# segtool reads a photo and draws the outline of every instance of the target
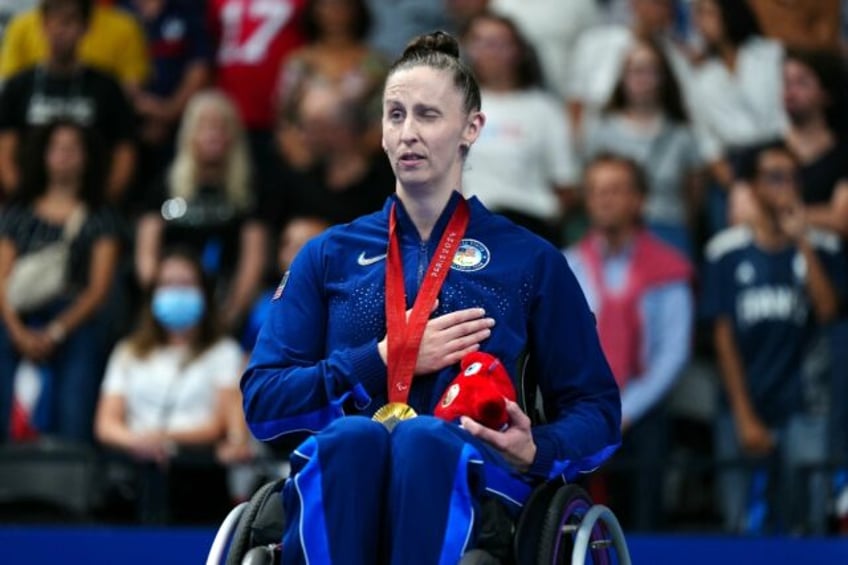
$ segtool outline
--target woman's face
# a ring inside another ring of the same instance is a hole
[[[662,78],[661,64],[657,56],[651,48],[643,44],[638,44],[630,53],[625,64],[623,80],[625,96],[628,104],[640,105],[647,103],[655,103],[659,96],[659,88]]]
[[[828,102],[828,96],[814,71],[799,61],[790,59],[784,63],[783,72],[783,91],[784,105],[788,114],[792,119],[801,121],[819,112],[823,111]]]
[[[316,0],[315,13],[314,11],[316,25],[321,34],[352,34],[355,23],[354,19],[356,16],[352,0]]]
[[[201,282],[195,269],[192,263],[180,257],[171,257],[164,260],[161,265],[156,283],[156,288],[170,287],[193,288],[201,289]]]
[[[505,75],[515,77],[519,56],[519,47],[510,29],[500,22],[486,18],[480,18],[472,25],[466,37],[466,46],[469,59],[476,75],[481,84],[485,85]]]
[[[699,33],[705,42],[709,45],[715,45],[724,40],[725,32],[722,19],[721,8],[714,0],[696,0],[694,13],[695,17],[695,25]]]
[[[210,105],[200,110],[192,140],[192,148],[195,159],[202,163],[213,164],[225,161],[229,153],[232,142],[232,136],[229,123],[223,112],[211,105]]]
[[[409,190],[427,189],[448,190],[459,189],[463,162],[461,145],[470,146],[476,139],[485,120],[481,112],[465,113],[462,93],[456,87],[449,71],[437,69],[422,65],[394,72],[387,81],[383,103],[383,146],[400,185]]]
[[[85,151],[80,132],[76,129],[71,127],[58,127],[52,134],[48,143],[45,161],[48,172],[48,177],[55,181],[75,181],[81,178],[85,165]]]

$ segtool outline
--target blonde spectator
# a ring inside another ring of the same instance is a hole
[[[149,191],[148,211],[138,221],[135,260],[137,277],[143,288],[152,284],[162,248],[173,243],[183,243],[194,249],[202,258],[205,271],[216,276],[217,286],[216,298],[222,304],[224,326],[233,330],[258,292],[265,263],[268,237],[264,226],[255,215],[257,200],[247,142],[236,108],[224,93],[212,90],[199,92],[189,103],[179,131],[177,153],[162,182]]]

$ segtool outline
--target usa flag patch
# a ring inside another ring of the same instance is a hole
[[[289,271],[286,271],[283,276],[272,297],[272,301],[276,301],[281,298],[289,277]]]

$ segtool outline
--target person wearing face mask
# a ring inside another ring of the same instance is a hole
[[[157,270],[154,284],[137,330],[115,348],[108,363],[96,416],[95,433],[102,444],[130,457],[142,465],[145,489],[166,479],[171,486],[165,514],[156,503],[140,505],[143,520],[204,521],[215,517],[230,502],[214,495],[226,492],[224,467],[216,465],[195,466],[198,458],[211,463],[213,452],[218,463],[229,463],[249,458],[251,453],[241,408],[238,382],[243,360],[240,347],[233,339],[222,336],[217,327],[216,312],[199,260],[189,250],[173,249],[165,252]],[[184,488],[183,480],[192,488]]]

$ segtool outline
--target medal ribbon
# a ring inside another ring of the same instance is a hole
[[[402,259],[397,231],[396,204],[391,207],[389,222],[389,243],[387,252],[386,279],[386,305],[388,369],[388,401],[406,403],[413,378],[421,339],[434,304],[468,224],[469,214],[467,201],[461,197],[440,240],[435,254],[431,260],[408,319],[406,315],[406,300]]]

